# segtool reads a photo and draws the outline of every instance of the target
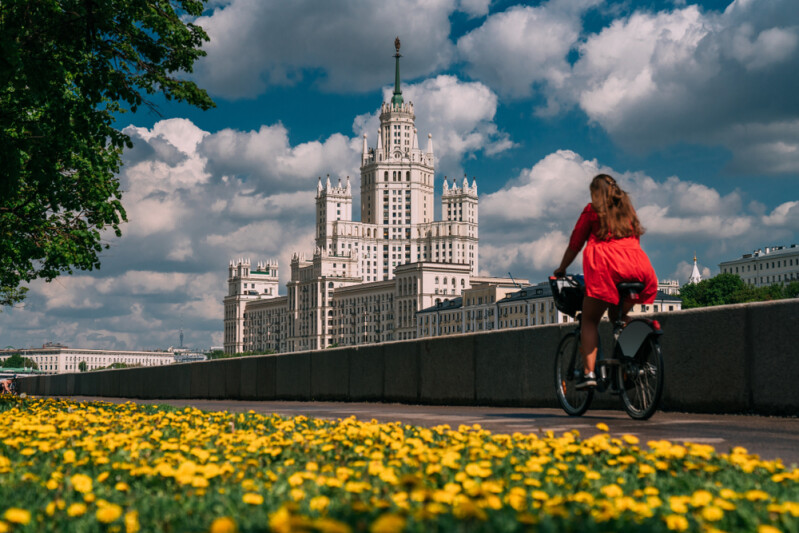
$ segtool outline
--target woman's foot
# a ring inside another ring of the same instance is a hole
[[[583,374],[578,381],[575,387],[578,390],[593,388],[597,385],[596,377],[594,372],[589,372]]]

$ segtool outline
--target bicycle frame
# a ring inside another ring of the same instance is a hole
[[[579,347],[582,329],[580,306],[576,304],[575,294],[561,295],[559,291],[558,278],[549,278],[559,310],[577,318],[578,326],[562,338],[556,353],[555,375],[556,393],[561,406],[570,416],[580,416],[590,407],[594,392],[609,392],[620,396],[626,411],[632,418],[644,420],[650,417],[656,411],[663,389],[663,362],[659,338],[663,334],[658,320],[640,317],[625,322],[616,309],[612,311],[614,334],[611,347],[611,357],[607,357],[603,349],[600,333],[595,368],[596,386],[579,389],[574,389],[582,376],[584,365]],[[636,293],[644,287],[640,282],[625,282],[618,285],[620,301],[635,297]],[[571,278],[564,281],[571,287],[578,287]]]
[[[619,319],[614,322],[614,329],[621,329],[618,338],[614,337],[611,351],[613,358],[605,358],[602,347],[602,336],[598,331],[599,339],[596,365],[597,373],[597,391],[602,392],[609,391],[617,395],[621,391],[617,376],[616,367],[622,364],[622,358],[633,358],[652,335],[660,337],[663,333],[658,321],[642,317],[630,320],[626,325]]]

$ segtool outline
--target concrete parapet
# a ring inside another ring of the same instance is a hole
[[[242,398],[242,379],[243,381],[242,366],[243,358],[233,358],[224,362],[224,379],[224,394],[221,398]],[[253,382],[253,394],[254,392],[254,380]]]
[[[20,378],[21,391],[36,395],[118,396],[136,398],[202,398],[367,401],[450,404],[513,405],[539,407],[556,407],[553,378],[554,358],[559,341],[575,325],[563,324],[512,329],[288,354],[228,359],[153,367]],[[799,317],[799,299],[696,309],[650,315],[661,322],[665,334],[660,338],[665,365],[663,409],[718,413],[745,412],[765,414],[796,415],[799,410],[799,389],[794,382],[799,372],[799,345],[794,339]],[[620,408],[618,397],[597,394],[592,408]],[[604,354],[609,357],[612,340],[609,323],[601,324]]]
[[[753,304],[749,309],[749,337],[757,347],[750,350],[755,353],[747,359],[750,400],[754,411],[759,412],[796,416],[799,412],[799,387],[796,382],[799,377],[799,347],[797,347],[797,330],[799,330],[799,305],[791,305],[785,302],[775,302],[771,304]]]
[[[275,357],[276,361],[276,376],[275,397],[279,399],[296,400],[311,400],[310,370],[311,366],[311,352],[298,352]]]
[[[419,402],[424,403],[440,404],[455,403],[475,403],[475,365],[474,346],[476,334],[470,334],[424,339],[418,342],[419,352]],[[407,341],[402,343],[410,348],[417,341]]]
[[[384,382],[385,362],[384,358],[385,344],[361,345],[349,351],[348,381],[349,385],[348,397],[352,401],[380,401],[384,399],[385,395]]]
[[[420,374],[419,353],[423,340],[416,342],[395,342],[384,344],[383,358],[384,362],[383,384],[384,394],[384,401],[418,403],[420,399]]]
[[[347,401],[349,394],[349,353],[353,350],[342,348],[317,351],[310,353],[310,391],[311,399],[316,400]]]
[[[256,390],[257,398],[263,400],[272,400],[276,398],[277,394],[277,356],[262,356],[256,358]]]

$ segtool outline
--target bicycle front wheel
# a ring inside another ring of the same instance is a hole
[[[621,391],[621,395],[625,409],[629,416],[635,419],[644,420],[650,418],[657,409],[662,395],[664,367],[660,345],[655,336],[650,336],[642,344],[635,356],[630,358],[622,357],[622,361],[618,368]]]
[[[579,334],[572,332],[563,338],[558,347],[555,363],[555,379],[556,395],[561,406],[565,412],[571,416],[581,416],[588,408],[593,398],[593,389],[577,390],[576,385],[579,377],[583,370],[582,362],[579,350],[580,340]]]

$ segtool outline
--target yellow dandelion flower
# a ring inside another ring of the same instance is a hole
[[[475,463],[469,463],[465,468],[466,474],[472,477],[481,477],[483,478],[491,476],[491,471],[489,468],[485,468]]]
[[[130,490],[130,486],[127,483],[123,482],[118,482],[115,486],[115,490],[122,492],[126,492]]]
[[[93,484],[92,480],[89,476],[82,474],[75,474],[69,479],[72,485],[75,490],[81,493],[86,493],[91,492]]]
[[[321,533],[351,533],[352,529],[347,524],[328,518],[320,518],[322,519],[315,520],[312,525]]]
[[[736,505],[730,501],[720,498],[715,498],[713,503],[717,506],[726,511],[731,511],[736,509]]]
[[[31,514],[29,510],[13,507],[5,511],[4,516],[5,520],[12,523],[18,524],[25,525],[29,523],[31,518]]]
[[[671,510],[675,513],[686,514],[688,510],[685,499],[680,497],[670,497],[669,502]]]
[[[698,490],[693,493],[690,500],[690,504],[694,507],[703,507],[709,504],[713,499],[713,495],[709,491],[705,490]]]
[[[329,497],[323,496],[318,496],[311,499],[309,503],[310,509],[319,512],[323,512],[329,507],[330,501]]]
[[[601,431],[607,432],[609,431],[609,427],[604,423],[598,423],[595,427]]]
[[[701,515],[703,519],[712,522],[718,521],[722,519],[724,515],[724,513],[722,509],[713,505],[702,508]]]
[[[761,490],[750,490],[745,493],[745,498],[750,501],[762,501],[769,500],[770,496],[765,492]]]
[[[777,528],[769,525],[765,525],[761,524],[762,525],[758,525],[757,533],[783,533]]]
[[[263,498],[260,494],[249,492],[242,495],[242,502],[253,505],[259,505],[263,504]]]
[[[232,518],[228,517],[221,517],[215,519],[212,523],[210,527],[209,533],[234,533],[238,530],[235,522]],[[275,531],[279,531],[276,528]]]
[[[680,515],[672,514],[665,517],[666,524],[668,529],[676,531],[685,531],[689,526],[688,520],[684,516]]]
[[[125,514],[124,520],[126,533],[136,533],[140,530],[140,526],[138,518],[138,511],[130,511]]]
[[[626,434],[622,436],[622,439],[627,443],[633,445],[637,444],[640,442],[637,436]]]
[[[394,514],[384,514],[374,521],[370,527],[370,533],[399,533],[404,529],[406,522],[404,517]]]
[[[73,503],[67,508],[67,512],[68,516],[72,517],[76,517],[81,516],[87,512],[87,506],[83,503]]]
[[[608,498],[617,498],[623,496],[623,490],[618,485],[614,484],[610,484],[603,487],[599,490]]]
[[[106,471],[106,472],[101,473],[97,478],[97,481],[100,483],[104,482],[110,475],[110,473]]]
[[[106,524],[108,524],[115,521],[121,517],[123,510],[119,505],[115,504],[108,504],[99,508],[96,512],[96,517],[99,522]]]

